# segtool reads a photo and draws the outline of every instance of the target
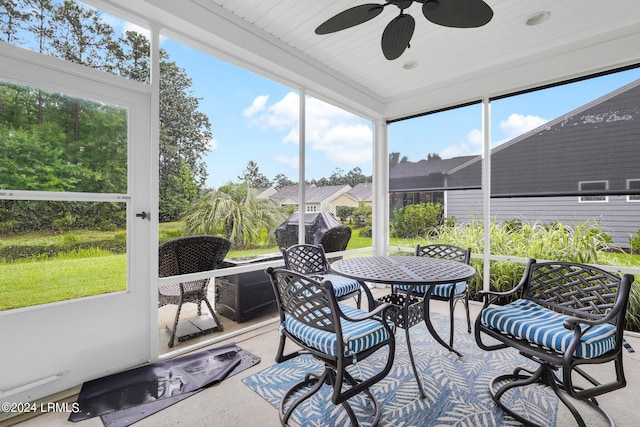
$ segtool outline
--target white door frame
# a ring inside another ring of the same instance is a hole
[[[94,70],[5,44],[0,43],[0,79],[14,83],[119,106],[128,109],[128,190],[126,194],[62,193],[0,190],[0,199],[27,200],[51,200],[110,201],[125,202],[127,206],[127,290],[96,296],[0,312],[0,337],[2,360],[0,364],[0,402],[29,402],[77,386],[85,381],[141,364],[157,357],[157,348],[152,349],[150,336],[157,335],[157,305],[156,277],[152,276],[153,242],[157,253],[157,220],[142,220],[134,215],[139,212],[151,212],[157,184],[150,181],[151,171],[157,168],[157,161],[152,163],[152,148],[150,122],[151,86]]]

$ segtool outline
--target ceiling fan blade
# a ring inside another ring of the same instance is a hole
[[[337,14],[320,25],[316,28],[315,33],[319,35],[328,34],[349,28],[366,22],[374,18],[380,14],[384,8],[384,5],[370,3],[353,7]]]
[[[415,20],[411,15],[402,13],[391,21],[386,27],[383,33],[381,43],[384,56],[389,60],[393,60],[402,55],[402,54],[408,46],[413,34],[415,27]]]
[[[482,0],[426,0],[423,5],[422,10],[426,19],[435,24],[448,27],[459,28],[473,28],[480,27],[488,23],[493,18],[493,11],[490,6]]]

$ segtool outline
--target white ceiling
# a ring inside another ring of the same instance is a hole
[[[391,119],[531,88],[610,69],[640,63],[640,0],[486,0],[495,13],[490,23],[480,28],[470,29],[445,28],[431,23],[422,16],[420,3],[415,2],[408,10],[417,22],[410,49],[394,61],[385,60],[379,43],[384,27],[400,12],[394,5],[387,6],[379,16],[358,26],[331,34],[319,36],[313,31],[319,24],[345,9],[365,3],[385,3],[373,0],[183,0],[178,2],[171,0],[92,0],[107,10],[115,8],[126,11],[133,22],[157,24],[170,36],[296,89],[305,88],[309,93],[369,117]],[[551,11],[550,20],[538,26],[525,26],[526,18],[538,11]],[[416,60],[420,66],[412,70],[404,70],[403,63]]]

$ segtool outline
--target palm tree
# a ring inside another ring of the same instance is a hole
[[[240,184],[228,183],[228,184],[211,191],[199,199],[188,208],[185,215],[185,234],[214,234],[223,235],[231,240],[234,248],[242,249],[256,247],[262,242],[263,234],[266,230],[266,240],[264,244],[271,246],[275,245],[275,230],[286,218],[286,213],[267,199],[261,199],[257,197],[257,191],[244,183]]]

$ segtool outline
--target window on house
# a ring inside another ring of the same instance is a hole
[[[579,188],[581,192],[593,192],[606,191],[608,188],[608,181],[589,181],[585,182],[579,182]],[[579,201],[582,202],[607,202],[609,198],[605,195],[589,195],[587,196],[580,196]]]
[[[640,190],[640,179],[631,179],[627,180],[627,189],[632,190]],[[640,195],[631,195],[627,196],[627,201],[630,202],[640,202]]]

